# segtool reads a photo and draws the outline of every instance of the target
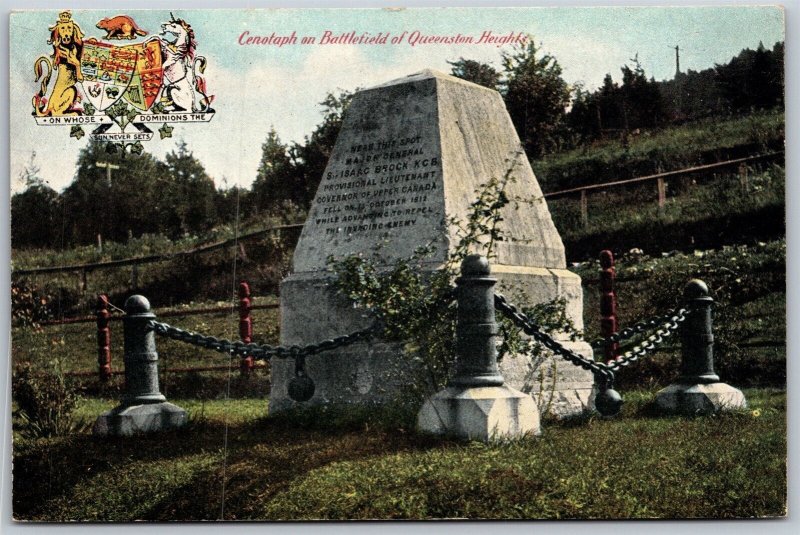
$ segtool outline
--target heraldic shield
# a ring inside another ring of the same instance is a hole
[[[85,95],[92,105],[102,111],[107,109],[120,99],[131,84],[137,66],[138,52],[136,48],[132,46],[121,47],[101,42],[92,39],[84,42],[83,52],[81,58],[81,72],[83,76],[82,84]]]
[[[130,85],[124,93],[123,98],[136,108],[142,111],[148,111],[156,100],[162,87],[163,77],[161,41],[156,36],[145,42],[125,46],[124,49],[134,49],[137,53],[136,67]]]

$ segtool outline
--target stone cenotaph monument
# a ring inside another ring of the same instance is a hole
[[[524,295],[528,305],[563,297],[567,314],[578,330],[583,328],[581,278],[566,270],[564,248],[499,92],[435,71],[427,70],[358,92],[353,98],[293,256],[293,273],[281,283],[281,345],[305,345],[366,328],[372,323],[365,310],[356,308],[332,288],[333,275],[327,267],[328,257],[341,258],[354,254],[377,255],[387,264],[410,256],[421,246],[432,244],[433,252],[424,260],[422,269],[434,271],[444,264],[458,240],[454,219],[465,221],[479,189],[492,178],[514,177],[505,190],[511,199],[535,199],[516,208],[510,205],[503,208],[501,227],[505,239],[494,244],[491,271],[500,292],[515,288],[513,296]],[[310,403],[381,403],[391,400],[409,378],[397,367],[402,346],[373,340],[308,357],[306,370],[317,386]],[[558,358],[534,362],[526,356],[505,357],[499,367],[508,386],[532,395],[540,407],[557,416],[576,415],[592,406],[593,375]],[[270,412],[285,410],[296,403],[288,395],[287,385],[294,376],[294,362],[273,360]],[[570,342],[563,334],[559,338],[572,350],[591,356],[591,347],[584,342]]]

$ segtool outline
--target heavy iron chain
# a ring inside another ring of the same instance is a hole
[[[567,348],[547,334],[541,331],[535,323],[500,294],[495,293],[495,308],[508,317],[527,334],[552,351],[571,363],[591,372],[603,386],[609,388],[613,387],[614,375],[604,364],[585,357]]]
[[[662,344],[665,338],[669,336],[678,329],[679,325],[685,320],[689,311],[685,308],[680,309],[662,317],[660,324],[656,324],[657,330],[642,342],[606,364],[607,368],[614,371],[626,366],[642,357],[646,356],[658,346]]]
[[[682,322],[686,311],[684,308],[680,310],[670,310],[663,315],[640,321],[633,325],[613,334],[608,337],[594,340],[590,344],[592,348],[599,349],[633,337],[637,334],[648,332],[667,323],[675,321],[678,316]]]
[[[157,334],[168,338],[219,352],[243,357],[252,356],[254,360],[265,360],[273,358],[287,359],[288,358],[301,359],[321,352],[328,351],[367,339],[382,331],[382,325],[376,322],[371,327],[345,335],[304,346],[273,346],[222,339],[188,331],[156,321],[151,321],[150,326]]]
[[[663,342],[665,338],[672,334],[686,318],[689,309],[684,308],[661,317],[661,323],[657,322],[653,325],[657,330],[640,344],[621,355],[609,363],[598,362],[587,358],[567,348],[547,334],[541,331],[538,325],[507,301],[505,297],[499,294],[495,294],[495,305],[498,310],[507,316],[528,335],[569,362],[592,372],[600,382],[602,387],[612,388],[614,379],[614,372],[647,355]],[[636,328],[640,332],[644,332],[652,320],[639,323],[630,329]]]

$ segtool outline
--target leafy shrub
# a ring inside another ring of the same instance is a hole
[[[36,372],[28,363],[20,366],[14,371],[12,379],[12,388],[13,398],[18,407],[18,414],[25,424],[23,434],[33,437],[45,437],[65,435],[73,431],[75,427],[71,415],[79,398],[75,391],[67,385],[63,374],[48,372]]]
[[[22,327],[29,327],[38,328],[40,323],[51,318],[52,314],[49,305],[53,298],[47,293],[39,289],[36,285],[30,284],[23,280],[23,281],[12,282],[11,288],[12,308],[12,325]]]
[[[492,259],[494,243],[505,240],[500,224],[502,209],[510,203],[526,202],[519,199],[510,199],[505,192],[506,185],[513,180],[509,170],[503,178],[490,180],[476,191],[477,197],[465,222],[450,220],[458,229],[459,239],[442,268],[435,272],[424,271],[423,264],[432,247],[420,247],[411,257],[399,259],[387,267],[380,260],[357,255],[342,259],[328,258],[328,264],[337,276],[335,286],[339,293],[360,306],[371,310],[384,327],[384,336],[387,340],[404,343],[403,356],[417,375],[405,392],[410,396],[406,401],[415,402],[442,388],[453,374],[455,364],[456,306],[452,291],[462,262],[469,254],[480,253]],[[546,331],[574,332],[574,327],[566,315],[564,299],[557,299],[551,302],[520,307]],[[510,321],[503,317],[498,317],[500,325],[498,356],[524,354],[539,359],[543,350],[539,344],[531,344]],[[515,297],[514,302],[525,302]]]

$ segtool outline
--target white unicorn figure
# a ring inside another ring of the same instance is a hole
[[[176,19],[170,12],[171,20],[162,24],[160,37],[162,44],[162,66],[164,78],[161,100],[166,111],[214,112],[210,107],[213,97],[206,96],[205,80],[196,71],[203,74],[206,64],[206,58],[202,56],[195,57],[196,42],[194,32],[190,25],[182,19]]]

